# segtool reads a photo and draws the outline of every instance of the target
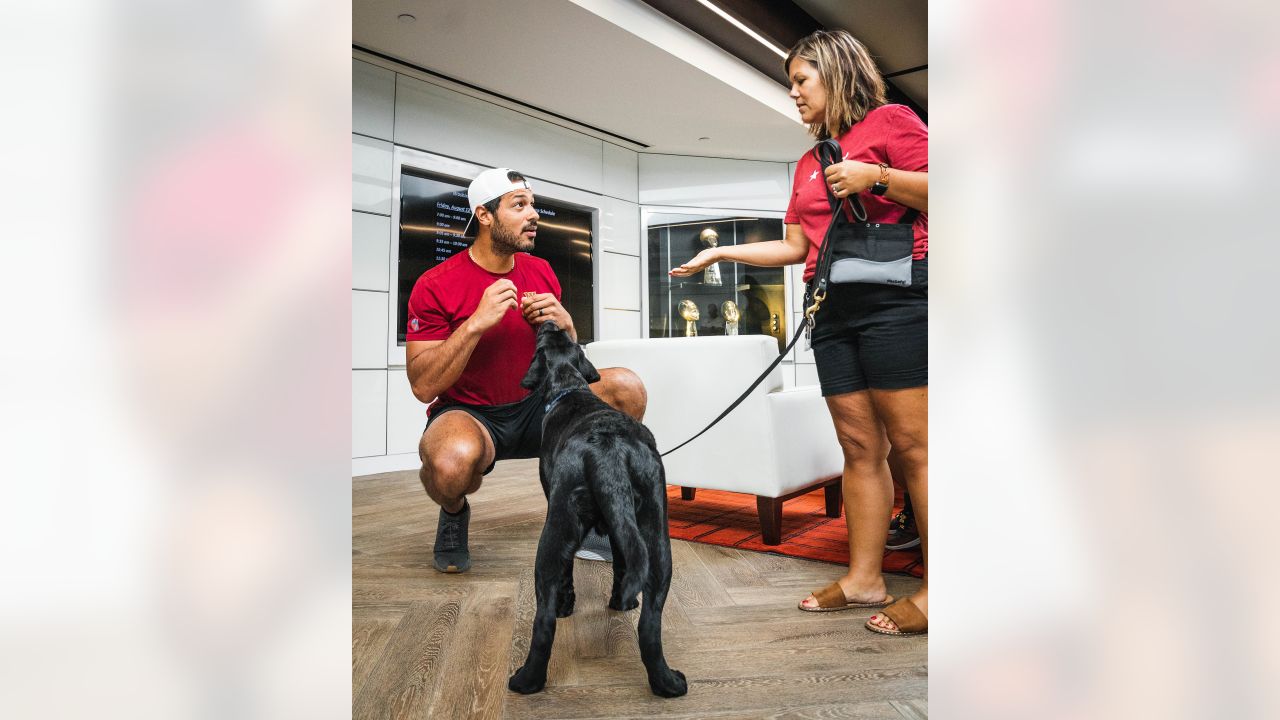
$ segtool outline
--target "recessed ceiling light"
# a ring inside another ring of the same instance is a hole
[[[697,138],[700,141],[708,141],[712,138],[705,136]]]
[[[416,17],[411,14],[400,14],[397,18],[399,22],[407,24],[412,23],[416,21]]]
[[[715,13],[764,46],[781,58],[786,58],[788,53],[770,41],[763,37],[723,10],[708,0],[696,0],[701,4]]]

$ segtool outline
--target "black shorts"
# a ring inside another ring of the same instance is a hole
[[[539,394],[532,394],[523,400],[510,404],[494,406],[478,406],[455,403],[444,404],[438,408],[433,407],[429,414],[427,427],[444,413],[456,411],[465,412],[475,418],[486,428],[495,447],[495,460],[481,474],[488,475],[498,460],[539,457],[540,453],[543,420],[545,406]]]
[[[913,262],[911,288],[874,284],[832,284],[817,316],[812,339],[813,350],[823,396],[827,397],[867,389],[901,389],[928,385],[928,263],[927,258]]]

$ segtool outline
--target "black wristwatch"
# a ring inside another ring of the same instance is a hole
[[[883,196],[889,188],[888,181],[889,177],[888,173],[889,167],[886,163],[879,163],[880,173],[880,178],[868,189],[872,195]]]

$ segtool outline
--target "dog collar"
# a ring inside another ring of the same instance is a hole
[[[553,397],[545,406],[544,411],[544,415],[549,414],[553,407],[565,396],[574,391],[572,389],[562,391]]]

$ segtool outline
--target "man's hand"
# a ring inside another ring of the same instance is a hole
[[[526,320],[531,324],[536,326],[551,319],[561,328],[569,332],[570,336],[576,338],[576,335],[571,317],[552,293],[537,293],[527,292],[522,299],[522,312]]]
[[[505,278],[495,282],[485,289],[478,306],[468,321],[478,332],[483,333],[499,323],[509,309],[518,307],[516,296],[516,285],[511,281]]]

